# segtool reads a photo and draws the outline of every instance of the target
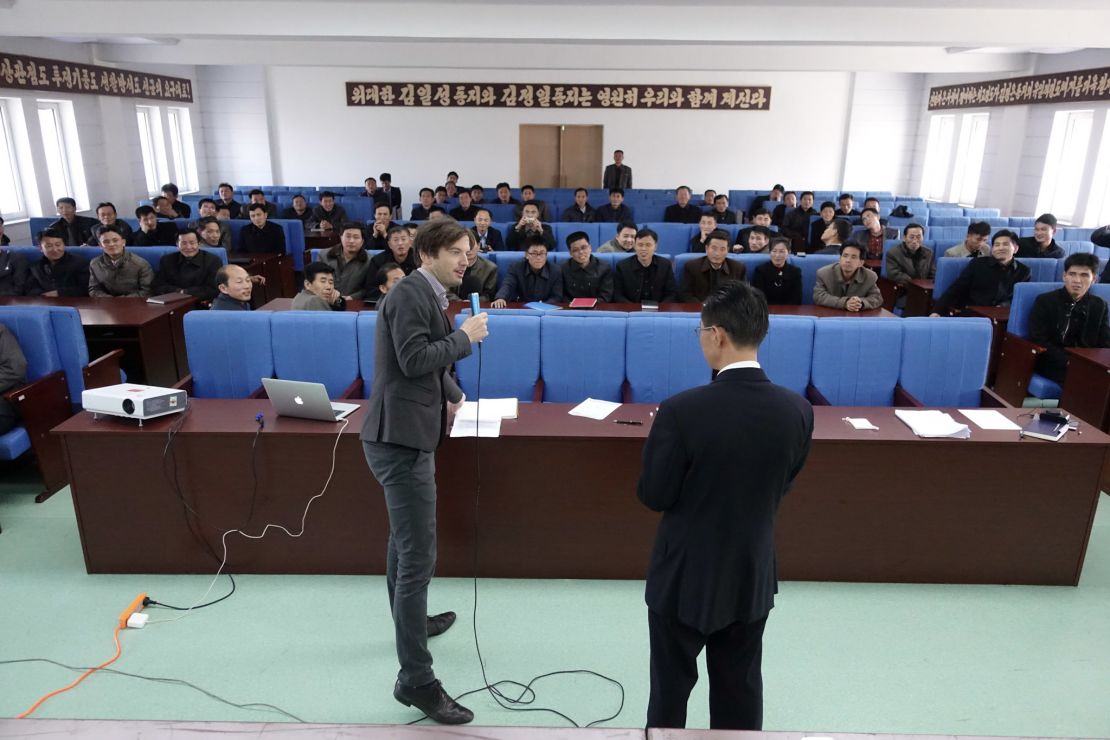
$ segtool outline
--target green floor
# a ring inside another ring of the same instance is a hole
[[[1080,588],[925,586],[785,583],[767,628],[764,660],[766,730],[1095,737],[1110,735],[1110,500],[1102,495]],[[267,702],[310,722],[399,723],[415,719],[415,712],[394,702],[390,693],[396,669],[383,578],[243,576],[232,599],[174,622],[125,632],[118,670],[188,680],[235,703]],[[0,477],[0,661],[38,656],[85,667],[111,657],[113,620],[140,590],[169,603],[191,604],[208,585],[208,577],[88,576],[84,569],[68,490],[41,505],[33,503],[33,479],[27,471],[5,468]],[[612,726],[642,727],[647,695],[647,641],[641,582],[509,581],[480,581],[480,636],[490,680],[524,680],[549,671],[584,668],[610,675],[625,685],[625,704]],[[43,706],[34,716],[48,718],[281,721],[281,714],[229,707],[190,688],[100,673]],[[438,675],[455,694],[482,685],[471,633],[471,581],[437,578],[432,587],[430,607],[460,611],[460,623],[432,643]],[[540,681],[537,704],[555,707],[582,724],[617,712],[619,689],[596,678],[565,676]],[[71,681],[78,674],[42,663],[0,665],[0,716],[15,716],[42,694]],[[483,694],[466,700],[481,725],[561,725],[563,720],[544,713],[511,713]],[[700,683],[691,702],[690,727],[707,727],[705,682]]]

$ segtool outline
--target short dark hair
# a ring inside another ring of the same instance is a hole
[[[1077,252],[1070,255],[1064,260],[1064,271],[1066,272],[1072,267],[1089,268],[1097,278],[1100,261],[1098,256],[1092,253]]]
[[[166,193],[171,193],[176,197],[179,193],[179,189],[173,182],[164,184],[161,188],[161,192]]]
[[[181,237],[190,236],[196,237],[199,242],[199,236],[197,232],[186,229],[185,230],[179,231],[175,241],[180,244]],[[102,231],[107,227],[102,227],[101,230]]]
[[[768,251],[772,250],[776,246],[781,244],[786,247],[788,251],[792,251],[792,242],[790,238],[785,236],[778,235],[771,238],[768,247]]]
[[[797,194],[796,191],[790,190],[784,192],[784,197],[787,195],[795,195],[797,198]]]
[[[693,194],[692,193],[692,189],[687,185],[681,185],[676,188],[676,196],[678,192],[678,191],[685,190],[689,193]]]
[[[701,322],[704,327],[717,326],[724,332],[734,346],[756,348],[761,344],[769,329],[768,307],[766,299],[761,291],[751,286],[745,281],[730,280],[725,282],[708,296],[703,304],[701,312]]]
[[[203,204],[207,203],[211,203],[215,207],[216,204],[214,199],[206,197],[199,200],[197,204],[199,209]],[[100,205],[112,205],[109,203],[104,203]]]
[[[527,200],[521,204],[522,211],[524,207],[532,206],[538,209],[539,211],[540,207],[540,203],[534,199],[532,200]]]
[[[335,275],[335,268],[325,262],[319,261],[314,261],[304,267],[304,280],[309,283],[313,282],[318,275],[323,274],[328,274]]]
[[[100,202],[93,211],[97,211],[103,207],[107,207],[111,208],[113,212],[117,212],[116,208],[112,202],[106,202]]]
[[[446,210],[442,206],[435,204],[431,205],[428,210],[430,214],[433,212],[446,213]]]
[[[391,182],[392,180],[391,174],[387,172],[384,172],[379,175],[379,180]]]
[[[296,200],[294,199],[300,198],[307,201],[308,199],[301,193],[297,193],[292,196],[291,200]]]
[[[251,203],[248,207],[248,213],[250,213],[261,210],[261,211],[266,212],[266,206],[261,203]]]
[[[476,184],[471,186],[468,190],[472,192],[476,190],[484,192],[484,190],[483,186]]]
[[[1043,223],[1055,229],[1057,226],[1057,219],[1052,213],[1044,213],[1036,218],[1035,223]]]
[[[418,194],[421,196],[426,192],[433,195],[434,198],[434,194],[435,192],[433,189],[426,187],[424,187],[420,189]]]
[[[861,215],[868,212],[874,213],[877,217],[881,215],[878,210],[870,207],[866,207],[861,211]]]
[[[219,220],[214,216],[207,216],[201,218],[197,220],[197,230],[198,232],[210,223],[214,223],[219,225]]]
[[[823,210],[826,208],[835,209],[837,205],[830,201],[825,201],[820,204],[819,210]]]
[[[772,215],[768,209],[764,207],[761,207],[754,210],[751,215],[752,218],[763,215],[771,216]]]
[[[814,193],[811,191],[804,191],[800,194],[799,199],[803,198],[808,195],[811,197],[814,197]]]
[[[448,171],[447,176],[448,178],[453,175],[457,178],[459,177],[458,173],[457,172],[452,170],[453,171]]]
[[[991,228],[989,223],[982,221],[970,223],[967,229],[967,234],[973,234],[986,237],[990,235]]]
[[[526,190],[531,190],[535,193],[535,187],[530,184],[526,184],[521,186],[521,191]]]
[[[408,233],[408,225],[402,225],[398,224],[392,226],[387,229],[386,238],[388,243],[390,237],[397,233]]]
[[[341,226],[337,233],[341,235],[348,230],[356,230],[364,235],[363,224],[356,222],[344,222]]]
[[[629,228],[635,230],[633,231],[638,231],[638,226],[633,222],[629,221],[625,221],[618,224],[617,229],[618,234],[622,231]]]
[[[723,200],[727,203],[729,199],[726,193],[717,193],[714,198],[714,204],[718,201]]]
[[[373,211],[376,213],[379,209],[383,208],[387,209],[392,214],[392,206],[387,203],[377,203],[374,207]]]
[[[651,238],[657,245],[659,240],[658,235],[655,231],[646,227],[645,228],[639,229],[636,234],[636,239],[647,238]]]
[[[992,238],[992,243],[1000,237],[1005,237],[1010,239],[1016,246],[1018,242],[1018,235],[1014,231],[1007,229],[1001,229],[995,233]]]
[[[854,200],[854,196],[849,193],[842,193],[838,198],[838,202],[842,202],[846,200]]]
[[[617,149],[613,152],[614,154],[619,153],[624,154],[624,151],[621,149]]]
[[[624,194],[624,188],[609,188],[609,195],[616,194],[620,194],[623,198]]]
[[[836,230],[838,243],[844,243],[852,233],[852,227],[851,223],[843,219],[834,219],[832,223],[833,228]]]
[[[499,190],[503,187],[507,189],[511,189],[509,183],[507,182],[498,182],[495,189]]]
[[[465,187],[463,188],[457,188],[457,197],[461,198],[464,193],[468,198],[471,198],[471,191]]]
[[[249,191],[248,196],[261,195],[265,196],[264,191],[258,188],[254,188]]]
[[[699,222],[703,218],[712,218],[716,223],[718,219],[717,216],[714,212],[710,210],[711,211],[703,211],[699,216]]]
[[[335,193],[331,191],[322,191],[319,196],[321,199],[329,197],[335,199]]]
[[[141,205],[135,209],[135,216],[138,220],[147,215],[155,213],[154,209],[149,205]]]
[[[866,207],[866,204],[873,201],[874,202],[875,202],[877,206],[880,202],[878,198],[871,196],[873,197],[869,197],[865,198],[864,203]]]
[[[466,237],[466,228],[453,219],[434,219],[426,222],[417,228],[414,245],[419,255],[434,258],[438,256],[441,250]]]
[[[445,186],[441,185],[436,187],[434,193],[435,194],[443,193],[447,193],[447,189]]]
[[[724,240],[727,244],[729,240],[729,234],[726,230],[716,229],[709,233],[707,237],[707,241],[710,241],[716,239]]]
[[[776,191],[783,192],[785,187],[781,184],[776,183],[772,188],[771,190],[774,191],[778,190]]]
[[[749,227],[749,239],[752,233],[756,233],[764,235],[769,241],[775,236],[775,233],[768,227],[756,225],[756,226]],[[788,237],[780,237],[784,239],[789,242]]]
[[[570,234],[566,237],[565,243],[569,250],[572,243],[584,239],[589,240],[588,235],[583,231],[577,231]]]
[[[61,197],[56,200],[56,206],[63,204],[63,203],[71,205],[76,208],[76,202],[74,198],[68,197]]]
[[[97,235],[98,242],[106,233],[114,233],[118,235],[122,238],[126,238],[123,232],[122,227],[119,223],[114,223],[107,225],[102,225],[98,228]]]
[[[485,213],[489,216],[492,222],[492,212],[487,208],[481,207],[476,210],[475,216],[481,213]]]
[[[575,189],[574,193],[575,195],[579,192],[586,192],[588,195],[588,191],[586,188],[580,187]]]
[[[67,234],[59,228],[46,228],[38,233],[38,241],[41,245],[44,239],[51,238],[56,238],[65,241],[67,237]]]
[[[864,247],[857,242],[849,240],[841,244],[838,251],[838,254],[843,254],[844,250],[849,248],[856,249],[858,252],[861,259],[865,253]]]
[[[923,235],[925,230],[923,226],[915,222],[911,222],[905,226],[903,230],[903,235],[911,229],[917,229],[921,230]]]
[[[370,176],[364,179],[364,185],[368,182],[372,181],[377,182],[376,178],[372,177],[374,176]]]
[[[541,234],[535,233],[527,233],[522,240],[522,251],[527,252],[531,247],[542,246],[545,250],[550,251],[547,243]]]
[[[380,267],[375,279],[375,282],[378,287],[384,286],[388,279],[388,273],[395,269],[404,271],[403,269],[398,263],[391,261],[384,264]]]
[[[156,208],[159,202],[169,200],[163,196],[159,195],[151,199],[152,206]]]
[[[231,208],[225,204],[221,203],[217,205],[217,212],[221,210],[226,211],[230,214]]]
[[[222,188],[225,187],[234,190],[233,186],[230,183],[226,182],[221,182],[217,187],[217,191]]]

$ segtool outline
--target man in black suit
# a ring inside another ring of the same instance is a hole
[[[492,227],[492,216],[489,210],[482,208],[478,208],[474,220],[475,224],[471,230],[475,235],[479,244],[479,252],[501,251],[505,250],[503,236],[500,230]]]
[[[423,266],[392,287],[378,305],[373,384],[360,437],[369,467],[383,489],[390,525],[387,559],[387,586],[395,627],[396,648],[401,668],[393,691],[396,699],[407,706],[414,706],[437,722],[452,724],[471,722],[474,714],[454,701],[436,679],[426,640],[447,630],[456,619],[453,611],[430,617],[427,613],[427,591],[436,561],[436,510],[435,451],[447,433],[448,416],[459,410],[465,397],[452,373],[452,363],[471,355],[473,344],[487,336],[487,313],[470,317],[455,331],[445,311],[448,305],[447,291],[459,285],[466,271],[469,239],[464,228],[452,219],[437,219],[418,228],[415,244]]]
[[[135,210],[135,216],[139,223],[140,228],[132,233],[131,246],[164,246],[175,245],[177,241],[178,230],[176,224],[171,221],[160,221],[154,209],[150,206],[142,205]]]
[[[635,256],[619,261],[616,265],[614,279],[614,301],[620,303],[641,303],[645,301],[652,301],[658,303],[668,303],[677,301],[677,290],[672,267],[669,259],[660,257],[655,253],[658,242],[658,235],[652,229],[644,228],[636,233],[635,242]]]
[[[622,189],[632,188],[632,172],[631,168],[623,164],[624,156],[624,151],[619,149],[614,151],[612,164],[607,165],[603,172],[603,180],[602,187],[609,189]]]
[[[685,391],[661,403],[643,452],[643,468],[637,491],[639,499],[652,510],[663,512],[649,566],[645,600],[649,608],[650,686],[647,727],[685,728],[688,697],[697,679],[697,656],[707,649],[711,729],[761,730],[762,726],[762,636],[777,587],[773,529],[778,505],[801,470],[808,454],[813,428],[813,411],[806,399],[771,383],[757,362],[757,350],[768,330],[768,308],[762,293],[741,281],[728,281],[708,297],[702,308],[698,342],[709,366],[719,372],[713,382]]]
[[[697,224],[702,214],[701,209],[690,203],[691,191],[688,186],[683,185],[676,190],[675,203],[667,207],[664,212],[664,222],[671,223],[678,223]]]
[[[56,200],[56,207],[60,218],[50,224],[48,228],[61,231],[66,234],[65,246],[79,246],[87,243],[91,235],[91,231],[99,222],[95,219],[77,214],[76,201],[70,197],[62,197]]]
[[[1005,229],[997,231],[992,240],[990,257],[974,257],[941,297],[935,299],[932,316],[947,316],[956,308],[963,309],[969,306],[1009,306],[1012,300],[1014,284],[1031,280],[1030,268],[1014,259],[1017,249],[1017,235],[1012,231]]]

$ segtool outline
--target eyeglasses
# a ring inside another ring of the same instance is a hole
[[[526,252],[526,256],[529,257],[546,257],[546,252],[542,253],[536,252]]]
[[[699,336],[699,339],[702,332],[712,330],[718,327],[714,324],[713,326],[703,327],[695,327],[694,330],[695,336]]]

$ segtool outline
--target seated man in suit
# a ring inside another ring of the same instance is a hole
[[[451,300],[468,300],[472,293],[478,293],[480,301],[491,301],[496,294],[498,273],[497,266],[490,261],[479,256],[480,248],[478,240],[473,230],[468,230],[469,247],[467,253],[467,267],[461,283],[458,287],[449,289],[447,297]]]
[[[673,270],[670,260],[657,256],[658,235],[652,229],[644,228],[636,232],[635,247],[635,255],[617,263],[614,280],[614,301],[621,303],[641,303],[648,301],[659,303],[676,302],[677,292]]]
[[[775,235],[769,228],[761,226],[752,226],[748,231],[748,247],[743,251],[746,253],[769,253],[770,242]]]
[[[133,296],[150,297],[153,280],[153,271],[148,262],[126,250],[122,231],[115,225],[103,227],[100,233],[100,245],[103,253],[91,261],[89,267],[89,296],[95,297]]]
[[[882,306],[883,299],[877,284],[877,274],[863,266],[863,247],[850,241],[840,246],[840,261],[821,268],[816,272],[816,282],[813,293],[813,303],[817,305],[854,312],[877,309]]]
[[[742,262],[727,259],[728,251],[728,233],[722,230],[711,232],[705,250],[705,257],[689,260],[684,267],[679,300],[684,303],[703,302],[711,294],[715,292],[728,280],[743,280],[747,269]]]
[[[598,249],[599,253],[625,253],[632,254],[635,250],[636,235],[638,228],[634,222],[622,222],[618,227],[617,232],[615,237],[604,244]]]
[[[995,233],[992,241],[991,256],[973,258],[948,289],[935,303],[933,316],[950,315],[955,308],[964,308],[968,306],[1009,306],[1012,300],[1013,287],[1016,283],[1030,281],[1030,269],[1015,259],[1017,248],[1017,235],[1006,228]]]
[[[335,287],[335,269],[323,262],[318,261],[305,265],[304,276],[304,289],[293,299],[292,310],[341,311],[345,310],[346,300]]]
[[[151,205],[159,219],[173,220],[179,217],[168,198],[161,196],[157,196],[151,199]]]
[[[584,188],[577,188],[574,193],[574,204],[563,211],[559,220],[562,222],[575,223],[593,223],[595,220],[595,210],[588,202],[588,191]]]
[[[364,190],[358,195],[361,197],[366,197],[376,201],[378,194],[377,179],[371,176],[364,179]]]
[[[87,243],[91,235],[91,231],[99,222],[95,219],[77,214],[76,201],[70,197],[57,198],[56,205],[59,218],[48,227],[66,233],[66,246],[79,246]]]
[[[852,232],[851,224],[846,220],[835,218],[826,225],[820,236],[821,248],[813,251],[818,254],[839,254],[841,245],[851,241],[849,236]],[[814,225],[824,223],[818,220]]]
[[[1066,256],[1064,250],[1055,242],[1054,238],[1057,228],[1057,219],[1052,213],[1044,213],[1037,218],[1034,225],[1034,235],[1030,237],[1022,237],[1018,239],[1018,246],[1017,257],[1024,258],[1040,258],[1061,259]]]
[[[312,210],[311,222],[315,228],[325,231],[333,231],[349,220],[343,206],[336,204],[334,192],[325,191],[320,194],[320,203]]]
[[[21,255],[0,246],[0,296],[21,296],[25,294],[28,277],[28,267],[26,259]]]
[[[188,204],[179,200],[179,188],[173,183],[167,183],[162,186],[161,191],[161,195],[168,201],[168,205],[174,213],[176,218],[190,218],[192,210]]]
[[[228,249],[224,245],[222,240],[223,234],[221,230],[223,226],[227,226],[227,222],[220,222],[216,217],[202,217],[197,222],[196,232],[199,238],[201,247],[218,248]]]
[[[732,247],[732,251],[738,253],[748,251],[749,243],[749,239],[753,229],[757,227],[763,227],[768,229],[772,224],[771,214],[766,208],[760,208],[753,211],[751,217],[752,226],[742,229],[738,231],[736,241]]]
[[[429,216],[429,210],[435,203],[435,192],[430,188],[425,187],[420,189],[419,194],[420,203],[412,207],[409,219],[415,221],[420,220],[428,220]]]
[[[388,248],[389,233],[392,228],[399,225],[392,221],[392,210],[389,204],[379,203],[374,206],[373,221],[369,228],[368,248],[374,250],[382,250]]]
[[[546,241],[540,234],[532,232],[522,237],[521,245],[524,247],[525,259],[511,265],[503,283],[498,291],[492,304],[493,308],[504,308],[508,302],[543,302],[558,303],[563,301],[562,280],[558,269],[547,261],[548,250]]]
[[[395,225],[389,229],[388,236],[387,248],[371,258],[366,273],[366,280],[364,292],[364,298],[369,301],[379,301],[381,296],[378,292],[378,274],[384,265],[391,262],[400,266],[407,276],[421,266],[417,263],[416,252],[413,248],[413,239],[408,229],[404,226]]]
[[[282,210],[280,218],[286,220],[300,220],[306,231],[312,229],[312,209],[309,208],[307,199],[300,193],[294,195],[290,206]]]
[[[481,185],[475,184],[470,187],[471,200],[473,204],[485,204],[485,196],[484,189]]]
[[[885,226],[882,222],[878,211],[870,208],[865,208],[861,214],[863,225],[852,232],[850,239],[864,247],[864,259],[881,259],[885,240],[899,239],[899,230],[893,227]]]
[[[801,268],[788,263],[791,250],[790,239],[777,235],[771,242],[770,251],[770,261],[759,265],[754,269],[751,280],[752,285],[762,291],[770,305],[801,305],[803,296]]]
[[[805,252],[808,245],[808,240],[810,217],[818,212],[813,208],[814,194],[808,190],[801,194],[798,207],[785,214],[781,221],[780,232],[791,239],[795,252]],[[788,197],[785,202],[790,202]]]
[[[391,262],[383,265],[377,276],[377,284],[379,296],[383,297],[399,282],[406,276],[404,271],[400,265]]]
[[[683,185],[676,188],[675,203],[666,208],[664,214],[664,222],[671,223],[697,224],[701,215],[701,209],[691,203],[691,189],[687,186]]]
[[[578,298],[595,298],[601,302],[611,302],[613,297],[613,275],[609,263],[601,261],[591,254],[592,250],[587,234],[580,231],[569,234],[565,241],[572,258],[561,266],[563,293],[567,300]]]
[[[859,211],[854,208],[854,197],[849,193],[842,193],[838,199],[838,207],[836,212],[836,216],[841,217],[846,217],[850,219],[861,215]],[[865,208],[868,206],[865,200]]]
[[[1065,382],[1069,358],[1066,347],[1110,348],[1110,327],[1107,304],[1103,299],[1088,292],[1098,276],[1099,259],[1095,254],[1077,253],[1067,257],[1064,265],[1063,288],[1037,296],[1029,315],[1029,340],[1045,347],[1047,351],[1037,356],[1036,372],[1061,385]]]
[[[216,279],[218,294],[212,303],[211,310],[251,310],[251,297],[253,286],[253,281],[245,269],[237,265],[231,264],[222,266],[217,272]]]
[[[783,194],[781,202],[774,206],[771,211],[772,221],[772,225],[779,227],[781,229],[787,214],[796,208],[798,204],[798,196],[796,192],[792,191],[788,191]]]
[[[523,204],[531,201],[535,202],[538,208],[541,221],[545,222],[549,222],[553,221],[552,214],[546,202],[535,198],[535,188],[531,185],[523,185],[521,189],[522,201],[513,210],[514,219],[518,220],[521,218],[523,210]]]
[[[836,212],[834,204],[830,201],[826,201],[820,204],[819,212],[820,218],[811,222],[808,229],[807,252],[812,253],[817,253],[826,246],[823,237],[828,228],[836,218]],[[837,245],[847,240],[846,238],[836,241]],[[852,229],[849,225],[849,234]]]
[[[503,238],[500,229],[492,228],[492,214],[487,208],[475,208],[476,212],[474,219],[475,225],[469,230],[476,235],[480,252],[503,251],[505,247]]]
[[[434,193],[434,203],[438,205],[446,207],[447,204],[450,199],[447,193],[447,188],[444,186],[436,186]]]
[[[238,248],[239,252],[250,254],[281,254],[286,252],[286,244],[284,230],[276,224],[268,222],[267,210],[264,204],[258,203],[252,203],[248,206],[251,223],[240,230]]]
[[[934,253],[927,247],[923,246],[924,229],[920,224],[912,223],[906,226],[902,243],[891,248],[886,255],[887,278],[895,284],[904,286],[916,279],[924,279],[931,280],[935,278],[936,264]]]
[[[525,238],[532,236],[540,236],[550,252],[555,248],[555,241],[551,227],[540,220],[538,207],[533,200],[524,204],[521,218],[515,226],[509,231],[506,243],[506,249],[510,251],[519,251],[524,248]]]
[[[458,206],[449,211],[449,215],[453,218],[459,221],[475,221],[479,208],[472,204],[471,195],[469,190],[463,189],[458,191]]]
[[[704,191],[701,203],[704,209],[712,209],[717,193],[714,189],[711,188]]]
[[[334,286],[345,299],[364,299],[366,291],[366,282],[369,277],[368,272],[372,269],[369,256],[364,247],[363,229],[359,223],[349,222],[340,227],[340,243],[332,247],[318,259],[333,268]]]
[[[714,215],[718,224],[736,224],[742,222],[742,213],[729,209],[729,200],[727,194],[715,194],[709,212]]]
[[[711,212],[705,212],[701,216],[698,222],[698,231],[691,239],[688,249],[689,252],[704,253],[711,234],[718,230],[716,216]]]
[[[218,294],[216,274],[222,265],[220,258],[201,249],[197,234],[192,231],[185,231],[178,235],[177,252],[164,255],[160,260],[153,281],[152,294],[159,295],[175,292],[191,295],[202,301],[212,301]]]
[[[66,234],[60,230],[48,228],[39,233],[39,243],[42,257],[30,263],[25,293],[30,296],[59,297],[81,297],[88,296],[89,282],[89,262],[82,257],[66,250],[65,242]]]
[[[216,223],[220,232],[215,244],[207,244],[213,247],[222,247],[227,250],[231,251],[232,241],[230,222],[220,222],[216,216],[217,209],[215,201],[209,197],[198,202],[198,218],[186,224],[188,230],[197,232],[203,243],[204,239],[200,233],[204,223],[211,221]]]
[[[595,209],[595,221],[600,223],[605,222],[622,223],[635,221],[633,209],[623,203],[624,195],[623,189],[615,188],[609,190],[609,202]]]
[[[27,361],[14,335],[4,324],[0,324],[0,435],[5,434],[15,428],[19,422],[18,412],[12,403],[4,398],[4,394],[26,384]]]
[[[780,184],[775,184],[769,194],[756,196],[752,201],[751,208],[753,212],[761,208],[765,208],[770,212],[778,205],[782,203],[785,191],[784,186]]]
[[[99,232],[101,227],[112,224],[118,224],[128,245],[133,244],[133,230],[129,224],[119,220],[115,206],[110,202],[103,202],[97,205],[96,211],[98,223],[91,228],[90,237],[86,244],[90,246],[99,246]]]
[[[229,212],[229,218],[233,215],[237,217],[241,212],[242,208],[242,204],[234,200],[234,189],[229,183],[223,182],[218,185],[219,202],[217,202],[217,211],[222,207],[226,207]]]
[[[966,234],[965,241],[948,249],[944,253],[943,257],[969,257],[990,256],[990,250],[989,239],[991,228],[988,223],[979,221],[969,224]]]
[[[492,204],[509,205],[521,205],[522,202],[511,196],[511,192],[510,185],[506,182],[499,182],[496,187],[496,199]]]
[[[238,214],[232,213],[232,218],[245,220],[250,218],[250,206],[256,204],[262,204],[266,211],[267,218],[277,218],[277,206],[273,203],[267,201],[264,192],[260,189],[255,188],[249,192],[249,199],[247,203],[243,204]]]
[[[151,206],[144,205],[138,207],[135,212],[140,228],[132,234],[132,246],[168,246],[176,244],[178,229],[174,222],[166,221],[159,221],[157,214]],[[117,226],[116,231],[122,235],[123,230]],[[110,228],[101,224],[101,230]]]

